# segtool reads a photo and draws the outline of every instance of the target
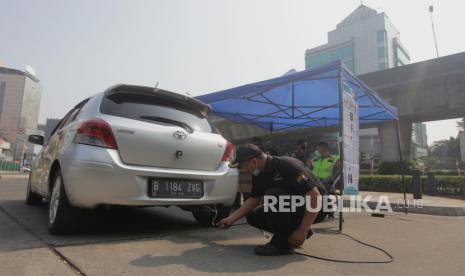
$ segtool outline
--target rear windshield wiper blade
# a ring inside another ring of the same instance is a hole
[[[194,133],[192,132],[194,131],[192,127],[185,123],[167,118],[160,117],[154,116],[140,116],[141,119],[143,119],[160,122],[169,124],[174,125],[176,125],[185,129],[190,133]]]

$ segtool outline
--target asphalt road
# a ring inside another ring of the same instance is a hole
[[[0,275],[190,275],[360,275],[463,275],[465,264],[463,255],[465,242],[465,218],[411,214],[391,213],[384,218],[374,218],[365,213],[345,214],[344,232],[364,242],[384,249],[394,257],[394,262],[379,264],[331,262],[298,255],[275,257],[261,257],[253,254],[254,245],[266,243],[267,238],[257,230],[247,225],[237,226],[225,231],[217,231],[211,228],[198,227],[190,213],[174,208],[153,208],[86,211],[82,221],[82,228],[73,235],[61,236],[50,236],[46,230],[47,206],[27,206],[23,200],[27,181],[9,180],[0,180]],[[387,256],[378,250],[361,244],[344,235],[335,235],[326,230],[337,228],[337,220],[315,225],[316,234],[298,251],[323,258],[360,262],[387,261]]]
[[[118,242],[124,242],[152,238],[159,238],[178,233],[189,231],[204,230],[209,228],[199,226],[193,218],[191,214],[176,207],[122,208],[104,209],[85,211],[81,219],[81,224],[76,233],[70,235],[56,236],[50,235],[47,230],[48,208],[47,203],[37,206],[28,206],[24,202],[27,180],[0,180],[0,252],[14,253],[23,250],[34,249],[38,252],[47,251],[48,255],[58,257],[58,263],[69,262],[63,268],[76,272],[71,261],[56,250],[58,247]],[[0,259],[0,267],[6,265],[3,261],[11,259],[5,257]]]

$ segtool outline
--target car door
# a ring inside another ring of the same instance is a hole
[[[44,141],[45,142],[40,151],[35,157],[32,161],[32,163],[30,175],[30,179],[31,185],[35,191],[44,194],[45,190],[44,192],[42,189],[40,189],[41,178],[44,174],[43,170],[45,169],[40,165],[43,163],[42,160],[47,143]]]
[[[80,112],[85,104],[88,100],[88,98],[77,105],[70,111],[64,117],[57,126],[51,134],[50,138],[46,145],[43,148],[38,159],[37,165],[37,186],[39,190],[38,192],[45,194],[48,194],[49,181],[49,177],[52,164],[57,158],[63,149],[64,143],[64,139],[69,129],[69,125],[74,122],[77,116]]]
[[[68,119],[75,109],[74,108],[69,112],[67,113],[57,126],[52,132],[49,140],[44,146],[41,152],[36,165],[34,179],[39,192],[43,194],[48,194],[48,179],[50,170],[56,155],[57,146],[59,143],[60,137],[62,134],[61,130],[65,124]]]

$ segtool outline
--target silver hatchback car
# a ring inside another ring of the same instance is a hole
[[[214,126],[209,123],[207,116],[211,108],[207,105],[193,98],[159,89],[129,85],[117,85],[87,99],[75,106],[59,123],[45,144],[43,136],[33,135],[29,136],[29,142],[42,145],[42,150],[33,161],[27,190],[26,204],[40,204],[43,198],[49,201],[49,231],[54,234],[63,233],[73,229],[78,221],[79,210],[111,205],[138,206],[178,206],[191,212],[200,224],[210,224],[227,216],[236,196],[238,188],[238,171],[228,167],[229,160],[233,152],[233,145],[220,135]]]

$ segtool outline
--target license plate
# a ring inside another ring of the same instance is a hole
[[[179,180],[153,179],[150,182],[151,197],[179,198],[201,198],[203,195],[203,184],[201,181]]]

